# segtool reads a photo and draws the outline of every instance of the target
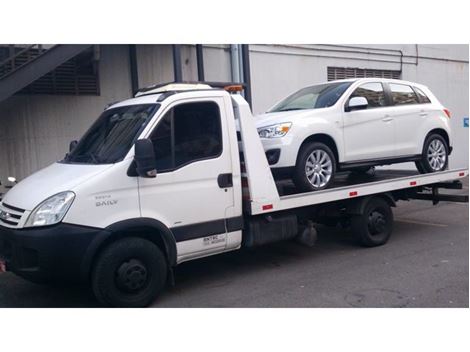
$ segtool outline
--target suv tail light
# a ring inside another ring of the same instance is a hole
[[[444,111],[444,112],[448,118],[451,118],[451,114],[450,110],[449,110],[446,108],[442,110]]]

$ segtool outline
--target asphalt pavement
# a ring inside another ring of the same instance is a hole
[[[375,248],[363,248],[356,245],[350,233],[340,228],[319,227],[319,241],[315,247],[308,248],[292,242],[279,243],[254,250],[243,250],[185,263],[176,268],[176,285],[167,289],[152,306],[157,307],[469,307],[469,231],[468,204],[458,203],[441,203],[436,206],[424,201],[398,202],[398,207],[394,209],[395,223],[394,234],[387,245]],[[0,307],[96,307],[97,303],[88,289],[81,287],[42,286],[27,282],[9,273],[0,275]]]

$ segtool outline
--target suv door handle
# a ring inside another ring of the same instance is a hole
[[[382,121],[387,122],[389,122],[393,120],[392,116],[391,118],[390,115],[385,115],[383,119],[382,120]]]
[[[220,188],[228,188],[233,187],[233,178],[231,173],[227,173],[225,174],[220,174],[218,177],[217,181]]]
[[[426,112],[421,112],[419,115],[419,116],[424,117],[428,116],[428,113]]]

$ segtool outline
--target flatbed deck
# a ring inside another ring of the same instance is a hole
[[[371,174],[367,173],[342,172],[338,172],[335,176],[332,185],[327,190],[331,190],[344,187],[360,185],[373,182],[377,182],[397,179],[405,177],[416,177],[423,176],[416,170],[383,169],[380,169]],[[303,193],[297,190],[292,180],[280,180],[275,182],[281,196],[284,196]]]
[[[280,197],[275,201],[268,204],[251,203],[251,215],[262,214],[330,202],[374,194],[395,191],[410,188],[431,185],[437,183],[456,180],[468,176],[468,169],[459,169],[427,174],[421,174],[416,171],[410,170],[391,170],[377,170],[375,175],[357,175],[349,173],[338,173],[334,181],[333,187],[321,191],[301,193],[296,193],[295,188],[291,182],[287,181],[278,182],[276,185],[279,191]]]

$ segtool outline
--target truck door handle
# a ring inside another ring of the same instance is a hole
[[[232,173],[227,173],[225,174],[220,174],[217,179],[218,185],[221,188],[228,188],[233,187],[233,180]]]
[[[425,117],[428,116],[428,113],[426,112],[422,112],[419,114],[421,117]]]
[[[383,119],[382,120],[382,121],[387,122],[389,122],[393,120],[392,116],[391,118],[390,115],[385,115]]]

